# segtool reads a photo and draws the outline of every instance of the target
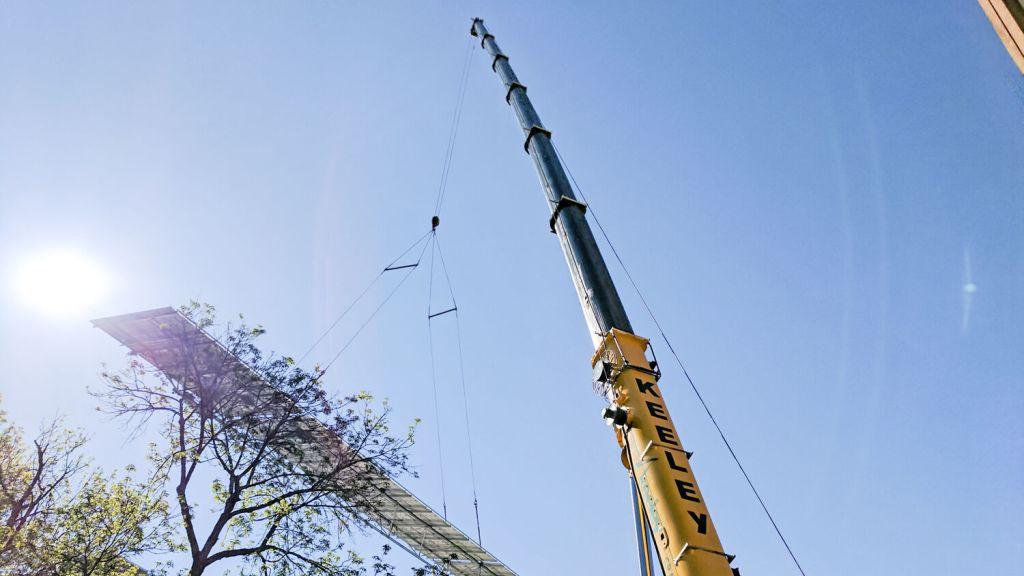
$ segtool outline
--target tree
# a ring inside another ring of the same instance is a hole
[[[168,550],[174,547],[168,527],[166,502],[154,481],[137,482],[130,477],[131,467],[120,477],[108,477],[95,470],[87,474],[88,466],[83,450],[85,439],[81,432],[62,428],[59,418],[47,424],[28,446],[25,442],[21,430],[10,423],[0,410],[0,532],[0,574],[24,576],[130,576],[138,571],[129,559],[142,552]]]
[[[390,410],[385,402],[379,410],[371,408],[371,397],[364,393],[337,398],[328,395],[321,384],[323,373],[302,371],[290,358],[262,354],[256,343],[265,330],[246,325],[243,318],[238,324],[221,327],[216,349],[188,332],[168,332],[166,345],[180,361],[172,374],[155,371],[133,357],[124,370],[103,372],[104,389],[95,392],[107,411],[133,424],[137,432],[157,424],[161,441],[153,445],[151,456],[158,472],[170,479],[189,557],[188,575],[200,576],[216,563],[241,564],[242,574],[349,576],[366,572],[366,562],[346,546],[344,535],[364,523],[364,514],[380,500],[383,475],[406,472],[406,450],[412,443],[412,428],[402,435],[392,434],[387,423]],[[214,308],[193,302],[180,311],[202,331],[210,332],[217,326]],[[210,478],[214,507],[206,511],[199,505],[207,488],[198,486],[200,477]],[[391,569],[377,556],[369,568],[379,575]],[[313,444],[329,447],[329,457],[310,449]]]
[[[138,483],[129,475],[135,469],[129,466],[124,475],[106,477],[96,471],[90,475],[72,500],[58,509],[49,531],[51,544],[45,555],[52,574],[63,576],[133,576],[144,573],[128,559],[144,553],[158,553],[178,549],[169,517],[166,493],[160,490],[157,478]]]
[[[30,446],[26,445],[21,430],[8,421],[5,412],[0,411],[0,516],[2,520],[0,527],[0,571],[14,573],[39,570],[47,528],[64,500],[70,482],[86,465],[82,449],[86,439],[79,433],[61,428],[58,419],[43,427]]]

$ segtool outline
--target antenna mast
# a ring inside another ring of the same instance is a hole
[[[587,205],[577,199],[551,141],[552,132],[545,127],[527,95],[527,91],[510,66],[508,56],[503,53],[481,19],[474,18],[470,34],[481,39],[481,46],[493,58],[491,67],[504,83],[506,102],[513,108],[525,137],[524,148],[534,162],[551,211],[550,228],[558,236],[595,348],[592,363],[595,387],[610,402],[603,415],[613,427],[633,484],[639,544],[643,574],[654,574],[651,566],[643,561],[648,550],[646,533],[649,529],[664,576],[739,576],[730,566],[733,556],[725,554],[689,462],[690,453],[684,450],[657,383],[660,376],[656,363],[646,359],[649,340],[635,334],[585,216]]]

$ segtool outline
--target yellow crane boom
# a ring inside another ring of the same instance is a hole
[[[660,374],[655,363],[647,359],[648,339],[635,334],[585,216],[587,206],[576,197],[551,140],[552,133],[542,123],[527,94],[527,87],[521,83],[482,19],[472,21],[471,34],[480,39],[481,47],[492,57],[491,67],[504,83],[506,102],[513,108],[524,135],[524,149],[532,157],[551,210],[550,228],[558,236],[596,350],[592,359],[596,383],[609,402],[603,416],[613,425],[641,505],[636,508],[641,537],[641,562],[644,573],[654,573],[650,565],[644,566],[647,525],[653,537],[662,572],[667,576],[732,576],[739,573],[730,566],[732,558],[724,551],[680,437],[674,425],[657,382]]]

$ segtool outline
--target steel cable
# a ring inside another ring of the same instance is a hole
[[[472,37],[468,42],[458,89],[455,108],[453,115],[444,159],[443,166],[433,213],[435,217],[439,215],[446,192],[448,179],[450,174],[459,125],[461,118],[471,62],[474,55]]]
[[[461,333],[461,322],[458,307],[450,277],[439,241],[435,235],[435,243],[437,252],[452,301],[456,320],[456,334],[460,380],[463,403],[468,455],[470,467],[472,492],[478,540],[478,544],[482,546],[481,526],[479,512],[479,506],[473,449],[467,386],[466,384],[463,349]]]
[[[436,368],[431,321],[431,311],[434,270],[434,257],[436,250],[436,231],[432,231],[430,243],[431,251],[429,271],[427,313],[429,350],[430,354],[432,388],[433,392],[433,402],[435,418],[435,425],[441,485],[443,517],[447,520],[447,509],[444,464],[439,406],[439,398],[437,385]]]
[[[410,267],[397,284],[387,295],[383,301],[377,306],[371,314],[359,327],[355,332],[338,351],[332,358],[320,371],[318,377],[322,377],[333,364],[342,355],[380,311],[390,300],[417,268],[427,245],[425,244],[417,260],[417,266]]]
[[[380,279],[390,268],[428,236],[431,233],[428,231],[420,237],[380,271],[365,287],[361,292],[335,319],[319,336],[307,350],[301,356],[296,363],[301,363],[326,337],[347,315],[375,285]],[[418,265],[418,262],[412,266]]]

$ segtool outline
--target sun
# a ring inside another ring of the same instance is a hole
[[[54,249],[28,255],[15,270],[13,275],[15,292],[23,303],[47,314],[57,316],[69,315],[86,311],[100,299],[107,289],[107,279],[100,266],[82,252],[72,249]]]

